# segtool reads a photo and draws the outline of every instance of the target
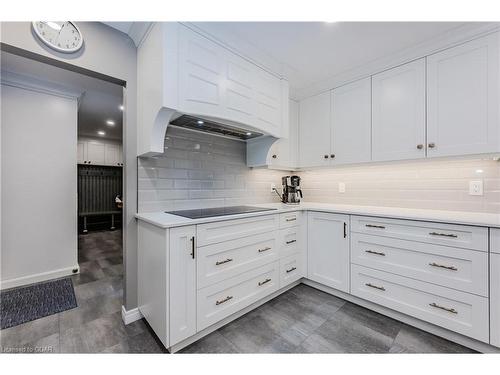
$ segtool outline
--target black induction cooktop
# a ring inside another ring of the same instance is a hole
[[[218,207],[214,208],[194,209],[188,210],[170,211],[166,211],[166,213],[180,216],[192,219],[205,218],[220,216],[233,215],[247,213],[266,211],[275,210],[275,208],[265,208],[259,207],[247,206],[241,205],[243,206],[238,206]]]

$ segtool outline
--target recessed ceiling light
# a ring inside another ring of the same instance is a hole
[[[119,108],[122,112],[124,110],[124,106],[122,105],[120,105]]]
[[[107,119],[106,124],[110,126],[114,126],[115,124],[116,123],[112,120],[108,120]]]
[[[199,120],[196,122],[200,125],[204,124],[204,122],[205,121]]]
[[[246,134],[247,136],[251,136],[253,134],[251,132],[247,132]]]
[[[97,134],[103,136],[106,134],[104,131],[97,131]]]

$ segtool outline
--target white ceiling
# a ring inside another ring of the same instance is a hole
[[[2,72],[8,72],[20,75],[38,83],[42,81],[55,87],[55,85],[62,90],[80,94],[78,114],[78,135],[118,140],[122,140],[122,120],[123,114],[119,107],[122,103],[123,90],[121,86],[39,62],[8,53],[1,52],[1,66]],[[108,119],[113,120],[116,125],[110,126],[105,123]],[[98,135],[97,131],[103,131],[107,134],[103,136]]]

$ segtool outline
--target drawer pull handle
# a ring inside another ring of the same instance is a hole
[[[447,308],[439,305],[435,303],[430,303],[429,305],[432,307],[447,311],[448,312],[455,314],[458,314],[458,311],[452,308]]]
[[[387,290],[382,286],[380,286],[374,285],[370,283],[366,283],[365,285],[369,287],[373,288],[383,291]]]
[[[365,250],[366,253],[373,254],[381,256],[386,256],[386,254],[382,252],[378,252],[370,250]]]
[[[289,244],[294,243],[298,240],[295,239],[293,240],[286,241],[286,244]]]
[[[228,296],[222,300],[218,301],[220,300],[217,300],[216,303],[217,306],[226,302],[232,299],[234,297],[232,296]]]
[[[287,270],[286,269],[286,273],[289,273],[297,269],[296,267],[292,267],[291,269]]]
[[[217,260],[216,265],[220,265],[233,261],[233,259],[232,258],[228,258],[228,259],[222,261],[218,261]]]
[[[371,228],[385,229],[386,227],[382,225],[375,225],[371,224],[367,224],[364,226]]]
[[[454,271],[458,271],[458,268],[453,266],[447,266],[438,264],[434,262],[433,263],[429,263],[429,265],[435,267],[442,268]]]
[[[267,279],[263,281],[258,283],[259,286],[261,286],[271,281],[270,277],[269,279],[268,277]]]
[[[450,234],[435,232],[429,232],[429,235],[436,236],[440,236],[453,238],[457,238],[459,236],[455,234]]]
[[[295,217],[291,218],[287,218],[286,221],[288,222],[295,221],[298,219]]]
[[[271,247],[266,247],[262,249],[259,249],[258,252],[260,253],[267,251],[272,249],[271,248]]]

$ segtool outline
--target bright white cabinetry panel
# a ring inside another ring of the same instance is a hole
[[[299,105],[299,167],[305,167],[326,166],[330,165],[331,133],[331,128],[330,121],[331,117],[330,105],[331,107],[330,91],[302,100]]]
[[[495,346],[500,347],[500,253],[492,253],[490,256],[490,317],[490,343]]]
[[[298,146],[299,118],[299,103],[290,99],[289,104],[289,133],[288,137],[280,139],[273,144],[269,151],[267,164],[270,168],[277,169],[284,169],[289,170],[296,167],[298,162]]]
[[[349,215],[345,215],[316,212],[308,212],[308,267],[307,278],[340,291],[349,292],[349,270],[350,262],[348,232]]]
[[[425,59],[420,59],[372,76],[372,161],[382,161],[425,158],[425,117],[426,113],[425,102],[426,91],[425,84]]]
[[[105,145],[104,143],[100,143],[89,141],[91,142],[87,142],[87,160],[91,162],[91,164],[101,165],[105,164]]]
[[[169,287],[170,310],[170,317],[169,321],[170,333],[170,345],[174,345],[179,342],[195,334],[196,330],[196,262],[195,257],[197,256],[196,251],[195,236],[196,230],[195,226],[187,226],[170,229],[169,252],[170,256],[169,261],[170,289]]]
[[[101,165],[114,166],[123,166],[122,153],[122,148],[120,144],[103,140],[91,140],[93,139],[85,140],[83,139],[78,141],[77,152],[77,162],[80,164]]]
[[[79,164],[83,164],[85,160],[86,161],[85,157],[87,153],[86,150],[86,142],[80,141],[78,141],[77,146],[77,163]]]
[[[499,67],[498,34],[496,33],[443,51],[427,57],[427,128],[428,156],[445,156],[467,154],[495,152],[500,151],[499,124]]]
[[[332,138],[331,143],[332,147],[331,151],[334,156],[332,160],[332,165],[366,162],[371,160],[371,78],[368,78],[334,89],[331,95],[332,127],[331,136]]]
[[[488,298],[462,292],[432,284],[352,264],[351,269],[351,293],[355,296],[371,301],[400,312],[484,342],[489,342],[489,327]]]

